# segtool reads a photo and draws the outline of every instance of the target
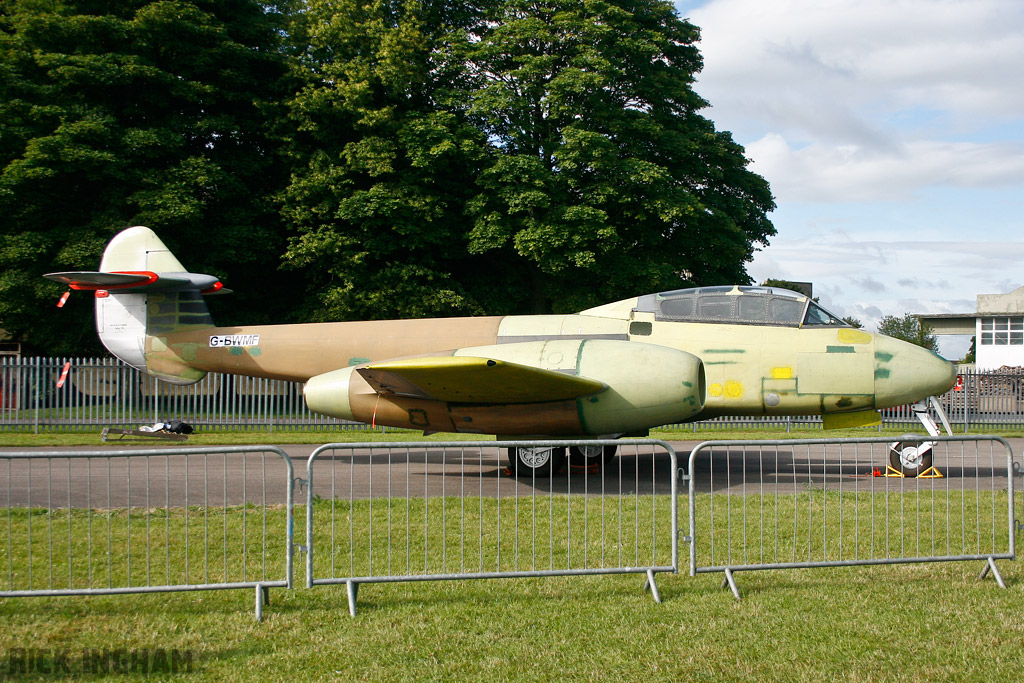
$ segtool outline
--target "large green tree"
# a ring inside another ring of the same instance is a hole
[[[473,221],[469,233],[469,250],[478,253],[503,252],[509,271],[528,274],[527,308],[536,312],[571,310],[640,292],[675,288],[687,284],[749,283],[745,268],[755,248],[776,232],[765,214],[774,207],[767,182],[748,170],[742,148],[698,112],[707,105],[691,88],[702,61],[697,48],[698,29],[678,17],[671,3],[655,0],[503,0],[490,7],[478,31],[462,46],[473,81],[469,110],[488,137],[490,158],[467,210]]]
[[[567,311],[638,293],[701,283],[750,282],[743,266],[775,230],[765,215],[774,206],[766,181],[747,170],[742,148],[698,112],[707,105],[691,88],[702,61],[695,45],[699,32],[663,1],[487,0],[474,4],[404,0],[308,0],[305,16],[309,32],[301,67],[308,84],[292,102],[298,165],[286,194],[286,214],[297,232],[288,254],[288,262],[303,269],[317,293],[317,312],[322,318]]]
[[[275,270],[283,244],[271,195],[279,188],[283,171],[269,123],[285,82],[285,61],[279,49],[282,23],[274,8],[252,0],[8,0],[0,10],[0,252],[0,326],[50,352],[79,352],[93,344],[90,302],[83,298],[58,314],[52,307],[60,289],[38,277],[48,270],[94,270],[106,241],[118,230],[137,223],[153,227],[191,270],[221,273],[231,263],[240,291],[267,281],[266,269]],[[263,297],[263,308],[272,308],[273,295]]]

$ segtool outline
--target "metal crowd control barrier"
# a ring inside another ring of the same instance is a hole
[[[1003,438],[987,436],[949,436],[923,439],[933,443],[931,469],[914,478],[904,477],[888,463],[892,438],[725,441],[707,441],[696,446],[688,457],[690,573],[722,572],[736,599],[741,597],[733,576],[736,571],[979,560],[986,563],[981,578],[991,572],[1001,587],[1006,588],[994,560],[1015,558],[1014,479],[1020,473],[1010,446]]]
[[[293,586],[293,467],[290,459],[281,449],[265,445],[185,448],[81,451],[0,452],[0,539],[0,597],[60,596],[254,588],[256,618],[260,619],[270,588]]]
[[[312,453],[307,464],[306,586],[346,583],[350,613],[355,616],[357,589],[363,583],[637,573],[646,575],[645,587],[661,602],[654,578],[657,572],[678,572],[678,554],[676,454],[667,443],[648,440],[572,441],[326,444]],[[502,449],[525,445],[564,448],[576,446],[617,446],[619,455],[602,467],[566,465],[560,474],[542,478],[508,469]]]

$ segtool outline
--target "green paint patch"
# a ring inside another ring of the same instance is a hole
[[[254,347],[249,349],[249,352],[251,356],[256,357],[260,356],[262,353],[262,349],[259,347]]]
[[[855,353],[854,347],[850,346],[826,346],[826,353]]]
[[[692,382],[683,380],[685,381],[682,381],[682,385],[689,388],[692,388],[693,384]]]
[[[370,360],[369,358],[359,357],[350,357],[348,360],[348,366],[355,366],[360,365],[364,363],[368,363]]]
[[[244,353],[244,349],[242,347],[232,346],[229,351],[230,355],[235,356],[239,356]]]
[[[745,354],[747,350],[743,349],[705,349],[703,353],[714,354]]]
[[[707,366],[716,365],[730,365],[739,364],[735,361],[706,361],[703,363]]]
[[[893,354],[885,352],[875,352],[875,358],[880,361],[884,362],[888,362],[892,360]]]
[[[883,368],[876,368],[874,374],[876,379],[885,379],[889,378],[890,374],[890,370]]]

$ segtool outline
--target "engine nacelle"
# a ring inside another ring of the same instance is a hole
[[[569,436],[622,434],[664,424],[688,421],[703,410],[707,389],[702,361],[692,354],[655,344],[610,340],[557,340],[525,342],[459,349],[451,355],[488,358],[599,380],[607,386],[604,390],[574,399],[523,403],[498,400],[485,403],[452,403],[409,396],[377,395],[354,368],[344,368],[311,378],[303,391],[308,407],[317,413],[383,425],[417,429],[491,434]]]
[[[599,380],[608,385],[609,389],[594,396],[578,399],[584,434],[594,435],[619,434],[667,424],[684,422],[694,417],[703,410],[706,396],[706,381],[702,360],[695,355],[667,347],[635,342],[587,342],[580,355],[579,375]]]

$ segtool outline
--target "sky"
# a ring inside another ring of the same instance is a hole
[[[680,14],[702,29],[699,48],[705,62],[694,89],[711,104],[702,113],[744,146],[752,169],[769,181],[778,208],[770,216],[778,232],[747,268],[758,284],[768,277],[811,282],[823,305],[838,314],[858,318],[872,331],[882,316],[910,313],[974,313],[978,294],[1009,293],[1024,283],[1024,1],[1011,0],[683,0],[675,3]],[[939,337],[941,353],[954,361],[965,354],[971,337]]]

